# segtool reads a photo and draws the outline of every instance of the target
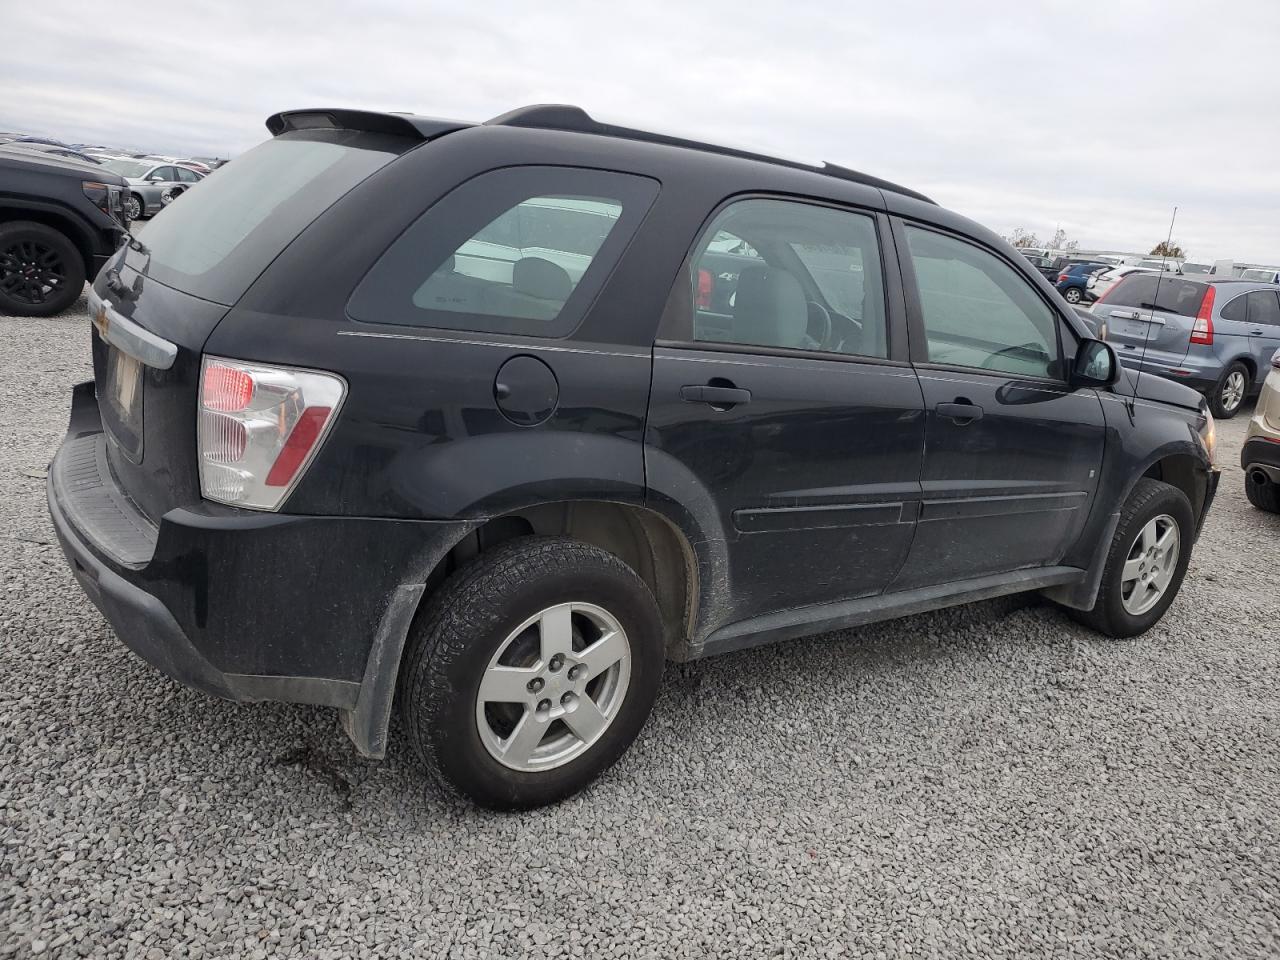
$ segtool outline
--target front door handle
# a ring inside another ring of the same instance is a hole
[[[1265,335],[1266,331],[1259,329],[1255,329],[1250,331],[1250,336],[1261,336]]]
[[[708,385],[686,385],[681,387],[680,392],[682,399],[688,402],[697,402],[706,403],[718,409],[727,409],[733,406],[750,402],[752,395],[749,390],[730,386]]]
[[[941,417],[950,419],[961,425],[983,418],[983,408],[968,401],[961,400],[953,403],[939,403],[935,408],[937,414]]]

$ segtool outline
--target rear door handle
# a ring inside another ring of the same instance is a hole
[[[686,385],[681,387],[680,392],[682,399],[688,402],[698,402],[707,403],[718,408],[727,408],[735,405],[749,403],[753,396],[749,390],[735,387],[707,385]]]
[[[1265,331],[1261,329],[1255,329],[1250,331],[1250,336],[1261,336],[1265,335]]]
[[[941,417],[950,419],[962,425],[982,418],[984,412],[982,407],[967,401],[959,401],[952,403],[939,403],[935,408],[937,414]]]

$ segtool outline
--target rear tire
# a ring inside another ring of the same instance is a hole
[[[1063,297],[1069,304],[1076,305],[1083,301],[1083,295],[1080,288],[1072,286],[1063,291]]]
[[[86,277],[85,263],[79,251],[69,238],[57,230],[42,223],[23,221],[15,221],[0,225],[0,314],[42,317],[54,315],[66,309],[77,300],[83,291]]]
[[[1249,391],[1250,379],[1248,368],[1237,360],[1228,366],[1213,389],[1209,397],[1210,409],[1216,419],[1230,419],[1238,413]]]
[[[665,655],[661,619],[653,595],[632,569],[604,550],[564,537],[520,537],[482,554],[446,581],[416,620],[399,677],[398,702],[406,731],[425,767],[447,789],[491,809],[524,809],[556,802],[581,790],[621,757],[645,724],[658,691]]]
[[[1075,619],[1106,635],[1116,638],[1132,637],[1144,633],[1158,622],[1176,597],[1185,576],[1195,535],[1194,515],[1189,500],[1182,491],[1168,484],[1149,478],[1143,478],[1138,481],[1123,508],[1107,557],[1098,595],[1091,610],[1069,610]],[[1163,566],[1167,553],[1151,554],[1161,536],[1168,535],[1170,528],[1175,527],[1173,544],[1178,552]],[[1159,581],[1165,573],[1168,577],[1158,596],[1150,596],[1151,584]],[[1143,596],[1152,601],[1144,607]],[[1154,573],[1152,580],[1143,579]]]
[[[1245,490],[1247,498],[1254,507],[1269,513],[1280,513],[1280,485],[1271,482],[1259,483],[1254,480],[1253,471],[1245,470]]]

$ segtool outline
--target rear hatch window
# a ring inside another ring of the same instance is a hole
[[[1104,300],[1107,307],[1129,307],[1148,311],[1153,310],[1192,318],[1196,317],[1208,287],[1204,284],[1168,276],[1161,278],[1154,274],[1131,274],[1122,280]]]
[[[317,217],[352,188],[415,143],[403,138],[340,130],[307,130],[287,134],[267,141],[222,167],[160,213],[140,236],[149,255],[147,275],[158,282],[223,305],[233,305],[273,259]]]

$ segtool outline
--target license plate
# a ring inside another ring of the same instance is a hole
[[[137,462],[142,453],[144,384],[142,363],[130,355],[110,346],[105,359],[104,381],[99,390],[105,425],[118,442],[128,458]]]

